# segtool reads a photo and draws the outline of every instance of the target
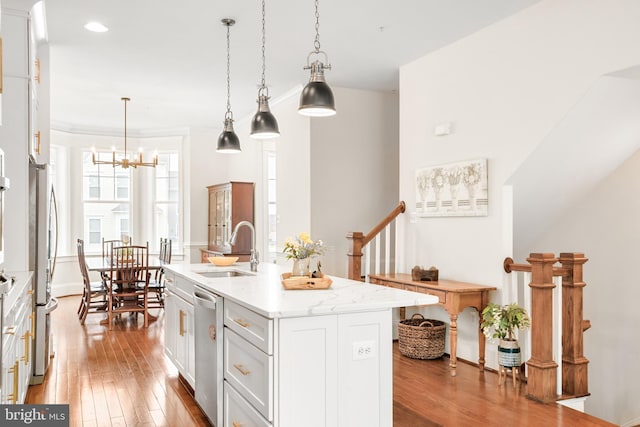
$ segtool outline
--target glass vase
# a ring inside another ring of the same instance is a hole
[[[294,259],[294,261],[292,271],[292,276],[309,276],[309,268],[310,258],[306,258],[302,259]]]

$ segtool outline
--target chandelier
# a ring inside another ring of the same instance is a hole
[[[124,101],[124,157],[118,161],[116,158],[115,146],[112,150],[112,161],[101,160],[97,160],[95,150],[92,154],[93,165],[102,164],[112,165],[113,167],[120,166],[124,169],[131,167],[135,168],[142,166],[156,167],[158,163],[158,157],[156,152],[151,162],[144,162],[142,155],[142,148],[139,152],[137,157],[130,159],[127,153],[127,103],[131,99],[127,97],[122,97],[121,100]]]

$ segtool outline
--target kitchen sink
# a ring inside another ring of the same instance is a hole
[[[220,278],[232,277],[251,276],[255,275],[248,272],[246,272],[235,270],[227,270],[225,271],[218,271],[198,272],[197,274],[201,275],[208,278]]]

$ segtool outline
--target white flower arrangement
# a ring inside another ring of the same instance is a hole
[[[325,248],[322,240],[313,241],[308,233],[302,232],[294,239],[288,238],[285,242],[283,252],[286,256],[287,259],[304,259],[316,255],[323,255]]]

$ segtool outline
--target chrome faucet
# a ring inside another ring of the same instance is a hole
[[[251,231],[251,237],[252,241],[251,243],[250,264],[250,268],[252,272],[257,272],[257,267],[259,263],[259,253],[255,249],[255,228],[251,222],[247,221],[240,221],[235,227],[231,235],[229,242],[233,246],[236,242],[238,230],[241,226],[247,226]]]

